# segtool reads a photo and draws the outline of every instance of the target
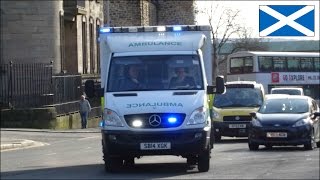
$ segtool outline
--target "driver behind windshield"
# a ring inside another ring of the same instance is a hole
[[[169,88],[173,88],[186,87],[193,87],[197,86],[195,84],[194,78],[186,75],[186,69],[183,67],[177,67],[179,68],[175,68],[175,71],[176,77],[172,77],[169,84]]]

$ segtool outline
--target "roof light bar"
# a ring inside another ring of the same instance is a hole
[[[167,26],[140,26],[120,27],[104,27],[100,28],[100,33],[125,33],[144,32],[172,32],[191,31],[210,31],[211,29],[212,28],[208,25],[171,25]]]
[[[158,32],[165,32],[166,31],[166,27],[164,26],[158,26],[157,29]]]
[[[182,27],[180,26],[174,26],[173,29],[173,31],[182,31]]]
[[[111,32],[111,28],[107,27],[108,28],[103,27],[101,28],[100,29],[100,33],[110,33]]]
[[[146,27],[144,27],[144,32],[153,32],[154,31],[154,27],[148,26]]]

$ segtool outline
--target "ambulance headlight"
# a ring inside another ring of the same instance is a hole
[[[202,107],[201,107],[193,111],[188,121],[187,120],[187,125],[192,125],[205,123],[206,119],[205,112],[206,114],[206,108]]]
[[[117,114],[117,113],[109,109],[105,109],[104,111],[103,118],[104,122],[103,125],[106,126],[117,126],[122,127],[124,126],[120,118]]]

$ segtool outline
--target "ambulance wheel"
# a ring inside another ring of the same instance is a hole
[[[204,151],[199,155],[198,160],[198,168],[199,172],[207,172],[209,170],[210,166],[210,155],[211,151],[209,147],[208,149]]]
[[[123,165],[123,159],[118,157],[110,157],[110,156],[107,151],[107,149],[103,144],[102,142],[102,148],[103,146],[102,152],[103,150],[103,155],[104,165],[105,171],[110,172],[116,172],[120,171]]]
[[[105,170],[108,172],[115,173],[113,172],[118,172],[122,169],[123,161],[121,158],[116,158],[106,157],[106,155],[104,159],[105,165]]]

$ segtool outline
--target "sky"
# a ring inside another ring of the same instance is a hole
[[[223,9],[229,8],[233,10],[239,10],[239,17],[238,21],[242,24],[251,29],[251,37],[256,38],[261,38],[261,37],[269,39],[279,39],[279,38],[283,39],[306,40],[319,40],[319,2],[314,0],[302,1],[295,0],[285,1],[278,0],[266,1],[218,1],[202,0],[198,0],[197,3],[199,9],[203,9],[205,7],[210,7],[210,3],[214,3],[213,7],[215,7],[217,3],[219,7],[217,12],[214,12],[216,21],[222,12]],[[314,8],[314,29],[310,37],[302,36],[297,37],[291,36],[264,36],[263,32],[259,33],[259,8],[268,7],[265,5],[312,5],[308,7]],[[205,15],[197,14],[197,24],[204,25],[208,24],[208,21]],[[232,37],[236,39],[236,36]]]

